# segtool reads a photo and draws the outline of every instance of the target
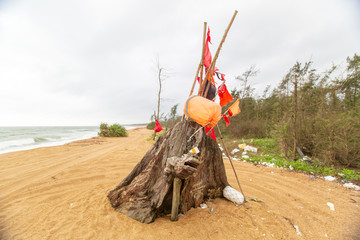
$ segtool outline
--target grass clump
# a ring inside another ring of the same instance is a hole
[[[101,123],[100,126],[100,132],[98,132],[99,137],[100,136],[107,137],[125,137],[127,136],[127,132],[125,128],[119,124],[115,123],[115,124],[109,126],[107,123]]]

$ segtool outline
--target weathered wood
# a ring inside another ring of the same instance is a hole
[[[181,177],[182,182],[179,209],[184,214],[193,207],[197,207],[207,199],[212,198],[221,197],[223,188],[228,185],[224,165],[222,159],[222,154],[216,142],[210,137],[206,135],[203,129],[194,135],[194,136],[188,144],[189,137],[202,126],[192,121],[183,121],[176,124],[175,126],[160,137],[127,177],[122,180],[117,187],[109,192],[108,197],[112,206],[119,212],[144,223],[150,223],[160,214],[167,214],[171,212],[173,187],[173,180],[175,176]],[[183,156],[184,162],[178,161],[178,166],[169,164],[168,159],[175,157],[182,160],[182,156],[187,154],[192,147],[197,147],[200,151],[195,158]]]
[[[178,213],[180,201],[180,195],[181,185],[182,183],[180,178],[176,177],[175,177],[173,181],[173,195],[172,204],[171,217],[171,221],[177,221],[178,219]]]

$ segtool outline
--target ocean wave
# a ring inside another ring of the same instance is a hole
[[[27,128],[19,127],[10,127],[6,128],[1,128],[1,131],[6,133],[0,134],[0,154],[4,153],[31,149],[41,147],[53,146],[65,144],[74,141],[89,138],[97,136],[97,131],[100,130],[96,127],[25,127]]]
[[[47,138],[41,137],[37,137],[33,138],[33,139],[35,143],[47,142],[49,140]]]

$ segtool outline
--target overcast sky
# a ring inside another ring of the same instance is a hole
[[[332,64],[346,65],[346,58],[360,52],[360,1],[350,0],[286,0],[258,1],[254,0],[212,1],[183,1],[155,0],[149,1],[89,0],[63,0],[59,1],[39,0],[0,0],[0,126],[98,125],[102,122],[127,124],[148,122],[157,105],[157,60],[159,56],[160,65],[167,70],[168,77],[163,85],[161,112],[168,113],[173,104],[179,104],[179,115],[189,93],[201,55],[203,22],[207,22],[211,32],[212,41],[211,50],[213,55],[235,10],[239,12],[220,53],[217,66],[226,76],[228,89],[240,85],[234,78],[254,64],[260,70],[257,76],[251,79],[251,83],[260,96],[266,85],[276,86],[296,61],[304,62],[311,59],[320,72],[330,68]]]

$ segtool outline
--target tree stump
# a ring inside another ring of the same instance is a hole
[[[225,169],[222,158],[222,153],[217,143],[210,137],[205,134],[204,129],[199,130],[190,140],[190,138],[201,126],[195,122],[189,120],[178,123],[171,129],[160,137],[127,177],[122,180],[117,187],[108,193],[108,197],[113,208],[121,213],[141,222],[146,223],[152,223],[159,214],[166,214],[171,212],[173,192],[173,181],[175,177],[181,180],[179,211],[185,214],[191,207],[197,207],[207,199],[212,198],[221,197],[223,189],[228,185]],[[198,154],[189,153],[190,150],[196,146],[200,151]]]

